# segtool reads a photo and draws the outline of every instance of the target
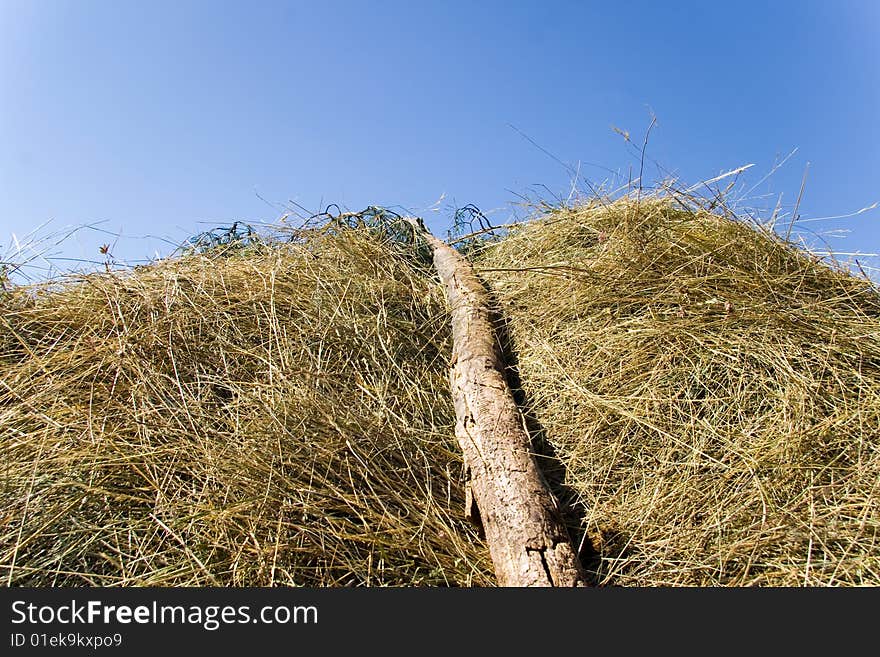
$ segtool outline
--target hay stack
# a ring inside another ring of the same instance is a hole
[[[554,212],[519,228],[483,252],[477,264],[494,291],[510,337],[508,352],[515,354],[529,412],[558,457],[565,476],[558,489],[581,514],[580,541],[596,550],[592,565],[598,583],[621,585],[880,585],[880,295],[871,284],[824,263],[763,229],[679,204],[669,197],[590,204]]]
[[[52,290],[21,289],[3,298],[0,322],[0,460],[1,466],[0,578],[11,585],[485,585],[493,582],[489,555],[461,514],[464,498],[446,371],[449,336],[443,293],[387,243],[365,231],[311,231],[292,244],[189,256],[127,274],[95,274]]]
[[[448,379],[449,317],[441,287],[405,246],[358,227],[304,231],[292,242],[251,243],[245,249],[214,248],[131,272],[94,274],[60,284],[0,293],[0,576],[7,585],[491,585],[494,581],[488,553],[475,529],[463,520],[464,492]],[[568,512],[569,527],[594,582],[607,585],[880,585],[880,296],[874,286],[797,249],[766,230],[684,205],[669,197],[588,204],[553,210],[469,251],[497,302],[506,344],[548,477]]]

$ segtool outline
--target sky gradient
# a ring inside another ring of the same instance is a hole
[[[99,245],[111,242],[116,258],[132,262],[164,254],[191,235],[236,221],[274,221],[294,202],[313,212],[331,203],[355,210],[376,203],[422,215],[436,233],[449,228],[453,209],[473,202],[499,224],[514,217],[521,198],[568,196],[573,170],[579,171],[578,188],[625,183],[639,156],[612,127],[626,130],[639,146],[654,116],[644,182],[673,174],[690,184],[752,162],[736,188],[742,206],[772,207],[779,197],[790,212],[809,162],[798,231],[819,233],[838,252],[880,253],[880,209],[832,220],[880,201],[880,1],[807,2],[253,2],[0,0],[0,260],[18,261],[17,245],[86,225],[52,249],[29,270],[34,277],[50,264],[65,270],[100,258]],[[794,152],[782,168],[762,182],[774,163]],[[863,257],[866,266],[878,266],[878,258]]]

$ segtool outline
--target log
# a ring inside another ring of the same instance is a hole
[[[454,249],[427,231],[420,220],[407,219],[414,229],[432,248],[434,265],[444,286],[452,317],[453,350],[450,368],[450,380],[456,413],[455,435],[463,453],[466,473],[467,514],[482,524],[499,585],[509,587],[552,586],[561,587],[586,586],[583,571],[554,499],[533,455],[530,437],[504,373],[504,366],[492,324],[489,294],[468,261]]]

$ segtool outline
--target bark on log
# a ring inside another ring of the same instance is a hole
[[[455,433],[463,453],[468,480],[468,503],[475,501],[500,586],[585,586],[583,571],[553,497],[532,453],[531,440],[507,382],[491,321],[488,293],[468,261],[454,249],[428,232],[414,220],[408,221],[432,248],[434,265],[445,287],[452,318],[453,350],[450,377],[457,419]],[[473,517],[473,509],[465,509]]]

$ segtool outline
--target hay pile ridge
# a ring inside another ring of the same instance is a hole
[[[493,582],[488,553],[461,514],[464,502],[446,373],[449,330],[442,292],[392,245],[367,232],[313,230],[289,244],[214,249],[122,275],[95,274],[50,291],[19,290],[4,299],[0,327],[0,460],[3,478],[0,574],[11,585],[230,585],[234,586],[483,585]]]
[[[463,476],[447,374],[451,350],[448,308],[434,274],[398,236],[361,226],[300,231],[293,240],[251,241],[241,248],[215,247],[125,273],[103,273],[0,293],[0,571],[5,585],[482,586],[495,582],[488,550],[464,516]],[[666,198],[603,200],[551,210],[499,238],[468,240],[468,252],[497,303],[503,346],[550,483],[566,511],[570,532],[594,583],[606,585],[879,585],[880,577],[880,299],[876,287],[789,244],[770,231]]]
[[[592,566],[598,583],[622,585],[725,585],[729,586],[880,585],[880,296],[874,286],[789,244],[768,230],[681,204],[667,197],[591,204],[558,211],[525,225],[485,251],[477,263],[493,289],[510,338],[508,352],[516,355],[527,409],[541,438],[550,444],[564,472],[559,491],[581,516],[580,543],[595,550]]]

